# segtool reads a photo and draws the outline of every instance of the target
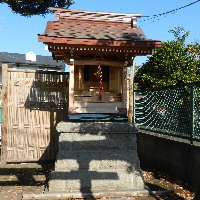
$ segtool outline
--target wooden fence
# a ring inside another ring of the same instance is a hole
[[[64,72],[57,72],[53,71],[49,72],[31,70],[15,69],[9,68],[4,63],[2,71],[3,76],[2,77],[3,86],[2,97],[2,107],[3,111],[2,120],[2,152],[1,161],[2,163],[15,162],[25,162],[56,159],[55,158],[57,151],[57,142],[58,136],[55,127],[58,122],[66,119],[68,103],[68,73]]]

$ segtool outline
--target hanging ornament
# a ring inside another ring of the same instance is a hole
[[[95,78],[96,77],[100,77],[101,73],[99,70],[99,69],[95,72],[94,73]]]
[[[103,87],[102,86],[102,73],[100,63],[99,61],[98,71],[98,75],[100,79],[99,82],[99,101],[102,101],[103,100],[102,91]]]

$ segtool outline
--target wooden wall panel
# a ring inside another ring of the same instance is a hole
[[[7,91],[8,95],[7,100],[7,130],[5,142],[7,152],[6,153],[6,162],[23,162],[55,159],[57,148],[57,142],[58,136],[55,130],[55,127],[58,122],[65,119],[67,115],[68,99],[68,73],[58,72],[41,72],[33,70],[27,70],[9,69],[8,67],[7,74]]]
[[[120,92],[121,88],[120,81],[120,76],[122,76],[121,72],[121,68],[117,68],[112,66],[110,68],[110,74],[109,79],[110,77],[109,83],[110,81],[109,87],[109,91],[112,92],[118,92],[116,91]]]

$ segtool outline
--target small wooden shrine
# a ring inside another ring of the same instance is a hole
[[[128,87],[127,69],[133,65],[134,57],[151,54],[153,49],[160,47],[161,41],[154,41],[146,38],[141,29],[137,27],[136,21],[140,14],[127,14],[73,10],[54,8],[49,9],[55,12],[56,20],[48,22],[44,34],[39,35],[39,40],[47,45],[55,60],[62,60],[70,65],[69,92],[69,102],[68,113],[69,120],[58,123],[56,129],[59,133],[59,139],[57,159],[55,163],[55,170],[50,174],[49,187],[47,193],[54,195],[59,193],[68,198],[74,195],[77,197],[98,197],[102,195],[110,196],[133,196],[142,192],[146,192],[142,174],[139,165],[139,159],[137,153],[137,148],[136,137],[137,129],[131,121],[127,122],[127,118],[123,121],[123,116],[127,116],[128,100],[131,101],[128,97]],[[81,116],[87,113],[88,118],[86,123]],[[80,117],[78,122],[70,121],[74,117]],[[100,115],[107,116],[101,118],[95,119]],[[114,121],[109,119],[114,118]]]
[[[137,18],[141,16],[141,14],[128,14],[104,12],[99,12],[74,10],[55,8],[50,8],[51,11],[55,12],[55,21],[49,21],[43,34],[39,34],[39,41],[47,45],[55,60],[61,60],[70,65],[69,98],[69,114],[82,113],[94,113],[127,114],[127,68],[133,65],[134,56],[144,56],[152,53],[154,49],[161,46],[161,42],[148,39],[144,34],[141,28],[137,27]]]

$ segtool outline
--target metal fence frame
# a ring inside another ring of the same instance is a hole
[[[182,138],[189,140],[192,145],[194,141],[200,141],[200,81],[191,83],[162,87],[143,90],[135,90],[134,101],[134,115],[133,119],[134,123],[138,124],[140,130],[147,130],[159,133]]]

